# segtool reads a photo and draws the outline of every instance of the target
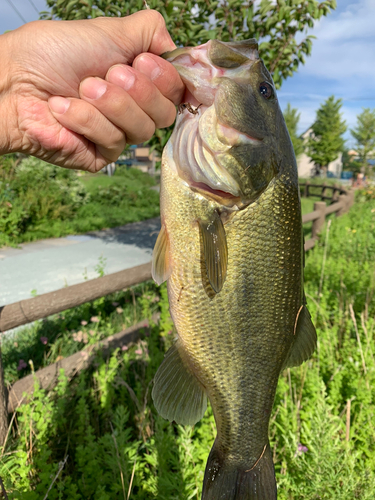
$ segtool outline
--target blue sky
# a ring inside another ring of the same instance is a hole
[[[375,0],[337,0],[337,9],[327,17],[316,23],[309,33],[318,37],[313,43],[312,55],[306,59],[306,64],[292,77],[285,81],[278,93],[281,106],[283,110],[289,101],[301,113],[299,132],[306,130],[314,120],[316,111],[320,104],[332,94],[343,99],[343,115],[349,127],[355,127],[356,117],[364,107],[375,108]],[[34,7],[39,11],[47,9],[45,0],[0,0],[0,33],[19,27],[24,23],[12,8],[10,2],[17,8],[27,22],[38,19],[38,15]],[[349,147],[354,145],[349,131],[346,135]]]
[[[343,115],[349,128],[353,128],[356,123],[356,116],[361,112],[363,107],[375,108],[375,0],[337,0],[337,9],[317,23],[309,32],[318,38],[313,43],[312,55],[306,59],[306,64],[292,77],[285,81],[278,93],[282,110],[286,107],[287,101],[301,112],[300,132],[306,130],[314,120],[316,111],[320,104],[332,94],[343,99]],[[348,146],[354,146],[354,141],[347,132]]]

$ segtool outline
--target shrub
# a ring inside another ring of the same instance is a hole
[[[51,165],[33,157],[28,157],[20,162],[8,158],[0,159],[0,244],[13,244],[20,240],[23,234],[34,229],[39,225],[46,222],[51,223],[56,220],[65,220],[73,217],[80,207],[87,203],[89,198],[85,188],[79,180],[76,172]]]
[[[10,500],[31,500],[43,498],[50,487],[48,500],[106,500],[133,498],[139,500],[199,500],[205,464],[216,433],[211,408],[194,427],[182,427],[163,420],[155,411],[150,395],[153,377],[174,334],[168,307],[166,287],[146,289],[139,299],[143,315],[150,316],[157,307],[161,312],[160,321],[138,342],[127,349],[115,351],[106,362],[99,355],[94,366],[78,375],[70,382],[61,373],[58,386],[51,392],[37,390],[30,402],[17,410],[5,450],[0,458],[0,475],[4,480]],[[375,340],[375,305],[374,301],[375,283],[375,200],[356,204],[348,214],[331,221],[328,236],[323,233],[320,243],[306,256],[306,291],[308,306],[318,330],[318,348],[312,359],[301,366],[283,372],[279,381],[270,427],[270,441],[273,452],[280,500],[369,500],[373,498],[375,485]],[[108,300],[102,298],[95,306],[102,319],[100,326],[102,335],[113,333],[112,319],[104,319]],[[48,320],[50,331],[58,335],[62,317]],[[80,323],[72,310],[65,325],[76,329]],[[88,318],[95,311],[91,309],[85,312]]]

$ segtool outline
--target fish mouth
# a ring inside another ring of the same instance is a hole
[[[223,75],[224,71],[214,67],[208,57],[208,50],[210,42],[198,47],[193,47],[181,48],[164,54],[161,56],[174,65],[178,72],[187,89],[184,101],[196,106],[200,104],[204,107],[211,106],[214,101],[218,83],[213,85],[214,80]]]
[[[220,84],[220,79],[225,77],[239,81],[244,77],[247,78],[249,69],[255,61],[259,59],[258,45],[255,39],[251,39],[240,42],[224,43],[214,40],[210,40],[205,44],[195,47],[178,48],[172,51],[162,54],[162,57],[174,65],[187,88],[188,92],[185,97],[193,97],[196,103],[209,107],[214,103],[216,92]],[[218,56],[217,52],[227,50],[229,45],[231,54],[239,57],[239,61],[235,61],[228,65]]]
[[[228,207],[240,206],[244,197],[238,182],[220,162],[222,155],[230,154],[231,148],[241,145],[259,146],[264,139],[255,134],[251,135],[242,133],[225,123],[218,121],[215,105],[215,99],[217,91],[222,82],[222,78],[229,78],[239,81],[248,79],[248,73],[251,66],[259,57],[254,42],[249,51],[249,58],[239,55],[243,60],[236,67],[224,68],[214,64],[211,57],[216,48],[222,49],[223,43],[212,40],[198,47],[182,48],[177,49],[162,56],[174,65],[186,86],[183,103],[179,108],[174,132],[171,138],[173,146],[173,158],[179,175],[189,186],[193,190]]]

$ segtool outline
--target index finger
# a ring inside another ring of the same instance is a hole
[[[109,38],[114,41],[117,46],[117,53],[122,54],[122,59],[113,62],[113,55],[110,55],[111,59],[108,66],[119,63],[131,64],[136,56],[144,52],[148,52],[159,55],[176,47],[167,30],[165,22],[161,14],[154,10],[149,9],[137,12],[129,16],[122,18],[108,17],[96,18],[92,22],[108,35]],[[105,75],[94,75],[102,77]]]
[[[143,53],[136,57],[132,64],[134,68],[149,78],[162,94],[176,105],[180,104],[184,93],[185,87],[177,71],[172,64],[162,58],[150,53]]]

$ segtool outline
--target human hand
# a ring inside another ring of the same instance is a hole
[[[0,49],[2,64],[0,71],[0,154],[11,152],[23,152],[61,166],[95,172],[117,159],[127,143],[138,144],[151,138],[156,127],[161,128],[171,125],[175,118],[175,105],[180,102],[184,88],[182,81],[174,67],[157,55],[176,48],[167,31],[162,16],[155,11],[145,10],[124,18],[102,18],[78,21],[37,21],[0,36]]]

